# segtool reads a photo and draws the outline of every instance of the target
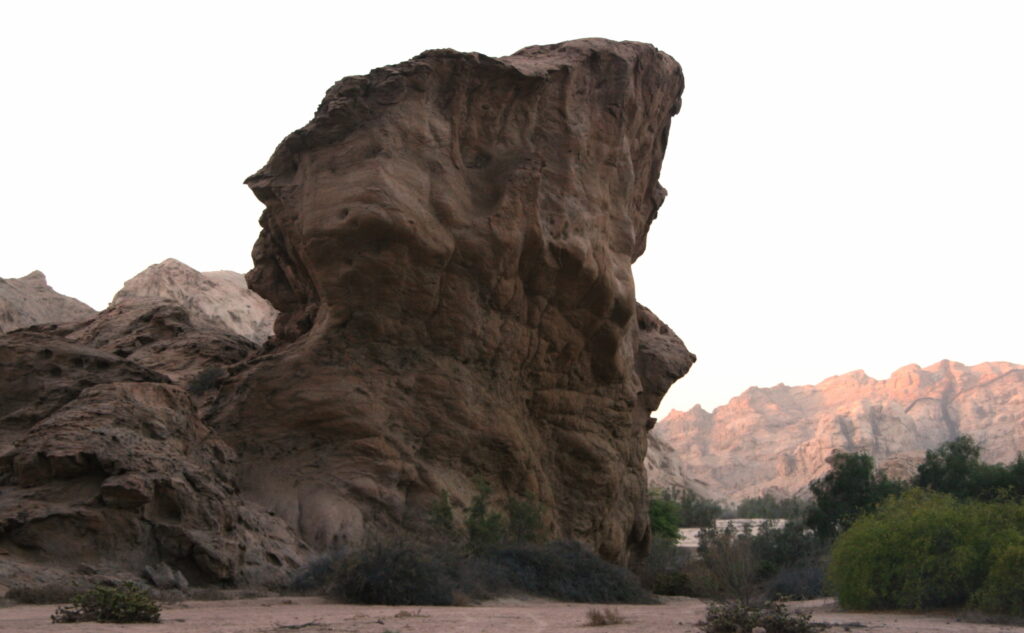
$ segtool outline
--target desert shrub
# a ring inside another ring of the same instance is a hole
[[[625,622],[625,618],[616,610],[611,608],[606,608],[602,609],[590,609],[587,613],[587,626],[602,626],[620,624]]]
[[[677,546],[675,540],[655,535],[652,539],[650,550],[648,555],[639,569],[638,575],[641,585],[653,593],[663,595],[693,595],[693,588],[684,567],[690,558],[690,554],[684,549]]]
[[[810,622],[810,613],[802,610],[789,611],[785,604],[780,602],[771,602],[761,605],[742,604],[737,602],[726,602],[724,603],[713,603],[708,606],[705,619],[698,623],[698,629],[704,633],[725,633],[748,632],[757,627],[763,627],[767,633],[809,633],[815,629]]]
[[[507,505],[508,519],[506,533],[507,540],[513,543],[538,543],[545,540],[545,532],[542,517],[542,507],[532,498],[521,499],[510,499]]]
[[[56,623],[68,623],[89,621],[121,623],[133,623],[158,622],[160,617],[160,607],[144,589],[131,582],[124,582],[116,585],[99,585],[84,593],[74,596],[71,607],[59,607],[51,619]]]
[[[575,542],[552,542],[542,545],[524,545],[499,547],[488,550],[484,555],[501,569],[502,576],[509,587],[534,595],[572,602],[607,603],[634,603],[649,604],[654,602],[653,596],[642,587],[636,577],[627,570],[607,562]]]
[[[226,375],[226,371],[221,366],[212,366],[204,369],[194,377],[190,381],[187,387],[188,392],[194,395],[200,395],[216,386]]]
[[[707,528],[700,530],[698,552],[704,569],[707,573],[697,576],[706,584],[698,590],[704,595],[719,598],[728,598],[745,605],[750,603],[757,592],[757,561],[753,548],[753,537],[749,530],[741,531],[730,525],[724,529]]]
[[[826,569],[824,563],[819,559],[808,559],[803,562],[786,566],[781,568],[765,581],[765,593],[769,598],[777,600],[804,600],[816,598],[826,595],[825,588]]]
[[[857,609],[955,607],[965,605],[976,591],[981,602],[987,594],[982,590],[990,573],[1002,569],[996,563],[999,552],[1010,552],[1009,546],[1024,542],[1024,509],[1020,504],[1004,502],[959,501],[950,495],[912,489],[899,497],[888,500],[877,512],[860,518],[836,541],[831,554],[828,579],[843,607]],[[997,605],[1000,600],[993,592],[989,606]],[[1011,563],[1015,554],[1006,553]]]
[[[1008,546],[997,555],[982,587],[971,596],[971,606],[985,612],[1017,616],[1024,616],[1024,569],[1024,543],[1018,543]]]
[[[486,547],[495,545],[503,541],[507,535],[506,523],[501,515],[490,510],[489,503],[492,489],[483,479],[476,481],[477,493],[471,501],[466,517],[465,526],[470,548],[476,550]]]
[[[428,514],[428,520],[431,526],[442,533],[450,535],[455,531],[453,510],[448,492],[443,490],[442,493],[430,508]]]
[[[296,573],[288,587],[288,591],[301,594],[319,593],[332,584],[337,571],[344,561],[345,556],[343,551],[336,551],[320,557],[305,565]]]
[[[332,577],[329,587],[330,594],[339,601],[369,604],[407,605],[451,605],[453,601],[454,579],[457,561],[447,552],[442,550],[398,545],[378,545],[340,558],[333,566]]]

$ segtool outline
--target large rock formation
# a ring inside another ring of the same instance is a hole
[[[196,323],[225,329],[261,345],[270,336],[277,313],[267,301],[249,289],[242,274],[230,271],[200,272],[175,259],[167,259],[161,263],[150,266],[127,282],[111,301],[114,306],[133,299],[148,298],[172,300],[185,308]]]
[[[212,426],[239,452],[242,494],[273,509],[317,549],[364,541],[368,534],[416,528],[441,493],[449,493],[457,508],[469,502],[477,477],[491,483],[498,500],[531,495],[547,509],[545,520],[555,536],[583,540],[609,559],[622,561],[645,547],[649,534],[643,461],[650,413],[672,381],[685,373],[694,359],[674,334],[636,303],[630,264],[645,251],[646,233],[666,193],[657,182],[672,117],[679,109],[683,79],[677,62],[649,45],[592,39],[528,48],[504,59],[440,49],[333,85],[309,124],[285,138],[266,166],[246,181],[266,207],[248,283],[282,312],[274,327],[279,341],[224,389]]]
[[[311,124],[288,137],[250,184],[267,206],[249,282],[280,310],[275,337],[263,343],[267,309],[227,273],[200,273],[170,259],[129,281],[105,312],[43,319],[70,323],[38,325],[0,336],[0,588],[64,579],[82,570],[106,577],[145,571],[174,583],[279,583],[317,551],[365,543],[373,536],[415,533],[442,492],[465,508],[481,479],[494,487],[498,501],[531,496],[544,506],[552,535],[586,541],[607,558],[626,562],[648,539],[644,460],[650,411],[695,359],[666,325],[635,302],[631,268],[665,194],[657,181],[671,117],[678,109],[683,78],[675,61],[648,45],[587,40],[525,50],[504,59],[441,50],[334,85]]]
[[[37,324],[74,322],[89,319],[97,312],[84,303],[56,292],[49,286],[43,273],[37,270],[24,277],[13,279],[0,279],[0,334]]]
[[[733,502],[768,491],[783,495],[804,494],[810,481],[828,472],[826,460],[834,451],[863,451],[875,456],[876,462],[898,476],[911,475],[925,452],[964,433],[973,436],[983,446],[982,459],[991,462],[1011,462],[1024,447],[1024,366],[1007,363],[987,363],[970,367],[944,360],[925,369],[913,364],[898,370],[887,380],[874,380],[861,371],[835,376],[815,386],[752,388],[710,413],[696,406],[688,412],[673,411],[655,427],[654,435],[671,447],[684,475],[706,485],[706,494]]]

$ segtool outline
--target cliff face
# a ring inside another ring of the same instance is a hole
[[[277,313],[267,301],[249,289],[242,274],[230,271],[200,272],[174,259],[168,259],[160,263],[152,265],[125,283],[122,289],[114,297],[111,304],[116,305],[135,299],[167,299],[182,305],[195,323],[232,332],[261,345],[271,334]]]
[[[673,411],[655,427],[654,434],[671,447],[685,474],[707,486],[710,496],[736,501],[768,491],[789,496],[806,490],[807,483],[829,471],[825,460],[834,450],[869,452],[882,467],[904,476],[912,473],[923,453],[961,434],[970,434],[983,446],[982,459],[992,462],[1012,461],[1024,447],[1024,367],[1007,363],[987,363],[970,367],[945,360],[926,369],[913,364],[898,370],[888,380],[875,380],[859,371],[827,379],[816,386],[751,388],[711,414],[698,407],[686,412]]]
[[[43,273],[35,271],[24,277],[15,279],[0,279],[0,334],[37,324],[73,322],[88,319],[95,315],[96,311],[78,300],[59,294],[49,286]]]
[[[411,529],[442,492],[449,492],[457,509],[470,501],[477,476],[492,484],[499,499],[531,495],[547,509],[546,521],[555,535],[587,541],[608,559],[624,561],[648,539],[643,460],[650,414],[671,382],[686,372],[694,358],[669,329],[635,303],[631,264],[644,250],[647,231],[666,193],[657,182],[672,115],[678,111],[683,79],[677,62],[649,45],[584,40],[525,49],[505,59],[440,50],[333,85],[311,122],[285,139],[264,168],[246,181],[266,207],[248,283],[281,312],[274,329],[280,341],[226,388],[212,425],[240,453],[243,494],[271,508],[317,548],[364,542],[371,531]]]

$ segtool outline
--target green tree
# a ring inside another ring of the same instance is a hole
[[[653,535],[658,536],[675,541],[678,537],[679,530],[682,525],[682,507],[665,492],[652,492],[649,501],[649,512],[651,527]]]
[[[903,490],[903,484],[890,480],[882,473],[875,470],[873,457],[864,453],[837,453],[828,459],[832,467],[830,472],[810,484],[810,490],[815,500],[808,512],[807,524],[821,539],[831,539],[854,522],[859,516],[876,508],[886,498]]]
[[[1024,456],[1018,455],[1017,461],[1010,465],[982,463],[980,459],[980,447],[969,435],[962,435],[954,440],[944,443],[937,449],[927,451],[925,459],[918,467],[918,473],[912,482],[917,486],[940,492],[952,494],[962,499],[970,498],[981,499],[1018,498],[1024,495]]]

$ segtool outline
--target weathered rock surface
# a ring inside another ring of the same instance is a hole
[[[271,334],[277,312],[265,299],[248,289],[244,278],[241,274],[229,271],[200,272],[174,259],[168,259],[160,263],[152,265],[128,281],[112,300],[112,307],[136,298],[167,299],[182,305],[197,324],[204,323],[220,329],[225,329],[261,345]]]
[[[305,555],[286,524],[238,497],[233,474],[234,453],[201,422],[197,407],[207,396],[184,388],[201,367],[222,370],[257,348],[253,343],[225,331],[196,330],[182,306],[165,301],[146,300],[120,304],[78,325],[37,326],[0,336],[0,552],[0,585],[17,586],[58,574],[79,575],[82,564],[137,573],[161,561],[198,584],[227,581],[250,583],[284,581]]]
[[[1024,366],[1007,363],[986,363],[970,367],[946,360],[926,368],[912,365],[899,369],[887,380],[874,380],[861,371],[835,376],[815,386],[752,388],[710,413],[698,407],[686,412],[674,411],[656,425],[653,435],[668,445],[686,477],[705,485],[710,496],[734,501],[769,491],[784,495],[804,493],[809,482],[829,471],[826,459],[836,450],[869,452],[880,466],[901,477],[913,474],[925,451],[963,434],[971,435],[983,446],[982,459],[991,462],[1011,462],[1024,447]]]
[[[317,549],[364,541],[372,534],[416,528],[441,493],[449,492],[457,510],[469,502],[478,476],[493,485],[498,501],[531,495],[547,509],[545,520],[554,535],[587,542],[608,559],[625,561],[649,539],[644,462],[649,415],[670,383],[685,373],[694,359],[674,334],[635,302],[631,263],[644,252],[647,231],[665,195],[658,181],[671,116],[678,111],[683,79],[677,62],[649,45],[592,39],[528,48],[504,59],[440,49],[333,85],[310,124],[285,138],[266,166],[246,181],[266,207],[248,282],[281,312],[274,329],[279,340],[223,388],[212,426],[239,454],[242,493],[275,511]]]
[[[84,303],[56,292],[49,286],[43,273],[37,270],[24,277],[12,279],[0,279],[0,334],[37,324],[74,322],[89,319],[97,312]]]

